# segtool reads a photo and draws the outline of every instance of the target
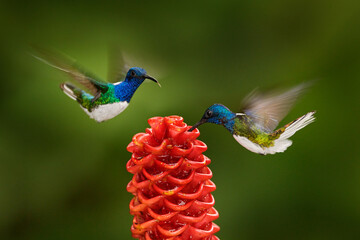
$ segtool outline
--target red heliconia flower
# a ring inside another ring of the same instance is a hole
[[[212,222],[220,216],[214,207],[215,201],[211,193],[217,188],[211,180],[212,172],[207,166],[211,162],[209,158],[202,154],[208,148],[204,143],[196,139],[201,134],[197,129],[191,132],[186,131],[191,127],[185,124],[182,117],[176,116],[168,117],[155,117],[148,120],[151,128],[146,129],[146,133],[137,133],[126,149],[133,154],[127,165],[127,170],[134,175],[126,189],[135,196],[130,203],[130,212],[134,217],[131,229],[132,237],[144,240],[184,240],[188,239],[197,240],[219,240],[213,234],[219,231],[219,226]]]

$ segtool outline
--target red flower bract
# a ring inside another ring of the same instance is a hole
[[[130,203],[130,212],[134,217],[131,231],[134,238],[145,240],[160,240],[164,239],[179,240],[191,239],[196,240],[214,240],[219,239],[214,235],[220,228],[212,221],[218,218],[218,212],[213,208],[215,201],[211,193],[217,188],[211,180],[212,172],[207,166],[211,161],[203,153],[208,148],[204,143],[196,139],[201,134],[197,129],[191,132],[186,131],[191,127],[185,124],[182,117],[176,116],[168,117],[155,117],[148,120],[151,128],[146,129],[146,133],[137,133],[126,149],[133,154],[127,165],[127,170],[134,175],[126,189],[135,196]]]

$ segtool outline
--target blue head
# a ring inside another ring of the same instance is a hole
[[[220,104],[214,104],[207,109],[204,114],[200,121],[193,126],[189,131],[193,130],[199,126],[205,123],[212,123],[220,125],[224,125],[225,127],[231,131],[232,125],[234,124],[234,120],[233,120],[236,115],[226,107],[224,105]]]
[[[129,102],[133,95],[137,89],[143,82],[146,79],[148,79],[155,82],[156,83],[160,86],[161,86],[159,82],[154,78],[146,74],[148,73],[143,69],[138,67],[134,67],[130,68],[126,75],[125,80],[118,85],[115,86],[115,92],[116,96],[121,100],[119,101],[125,101]]]
[[[158,84],[160,83],[155,79],[147,74],[147,72],[142,68],[137,67],[133,67],[131,68],[130,68],[126,75],[125,82],[136,84],[136,83],[140,85],[145,79],[148,79],[157,83]]]

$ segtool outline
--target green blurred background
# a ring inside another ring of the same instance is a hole
[[[217,235],[222,239],[360,239],[360,163],[359,152],[360,88],[360,1],[297,0],[293,1],[207,1],[202,3],[184,2],[180,4],[150,1],[134,1],[91,4],[87,1],[30,1],[26,2],[0,1],[0,23],[2,35],[0,42],[1,101],[0,136],[0,239],[131,239],[130,228],[132,217],[129,213],[128,204],[132,197],[125,189],[132,176],[124,168],[131,155],[125,149],[135,133],[142,132],[148,127],[147,119],[153,116],[182,115],[187,123],[194,124],[209,105],[219,102],[234,110],[239,109],[242,98],[255,88],[290,87],[305,81],[316,80],[314,85],[283,121],[282,125],[312,110],[317,110],[317,121],[299,132],[291,139],[295,142],[285,153],[268,156],[257,155],[242,148],[224,128],[210,124],[202,126],[200,139],[208,145],[207,155],[212,159],[211,167],[217,188],[214,194],[220,217],[216,222],[222,229]],[[107,51],[109,44],[116,43],[151,75],[159,79],[163,87],[159,88],[153,83],[143,84],[136,93],[129,108],[115,119],[99,124],[89,119],[79,106],[60,91],[59,84],[68,80],[65,75],[28,55],[28,46],[33,43],[55,48],[71,56],[96,75],[105,78],[107,70]]]

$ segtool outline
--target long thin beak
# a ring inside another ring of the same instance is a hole
[[[143,76],[146,78],[144,79],[148,79],[153,81],[159,85],[160,88],[161,86],[161,84],[154,78],[148,75]]]
[[[207,122],[207,120],[205,119],[201,119],[200,121],[191,127],[188,131],[191,132],[192,131],[201,125]]]

